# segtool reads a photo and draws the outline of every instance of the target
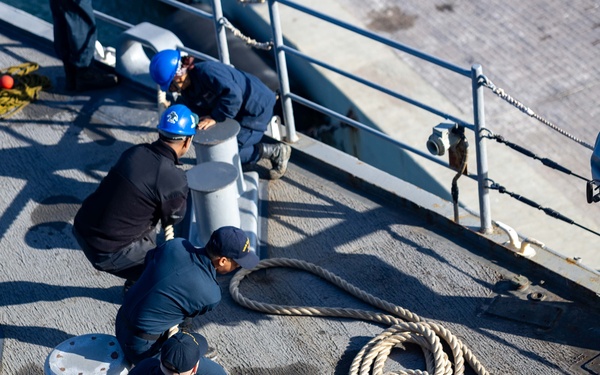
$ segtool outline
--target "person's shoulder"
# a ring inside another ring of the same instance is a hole
[[[207,68],[208,68],[224,66],[225,64],[222,63],[218,61],[209,60],[198,63],[196,66],[198,67]]]
[[[216,72],[221,72],[223,73],[227,71],[235,71],[236,69],[231,66],[218,61],[206,61],[199,63],[196,67],[199,73],[201,72],[205,74],[208,74]]]
[[[146,358],[140,362],[127,373],[130,375],[149,375],[162,374],[162,371],[160,371],[160,361],[156,358]]]
[[[134,145],[125,150],[122,155],[124,157],[135,155],[140,153],[141,152],[146,152],[150,150],[151,144],[147,143],[144,143],[140,144]]]
[[[147,149],[151,147],[153,145],[150,143],[142,143],[131,146],[127,150],[127,151],[140,150]]]
[[[159,248],[163,251],[183,251],[191,253],[197,252],[199,250],[191,242],[184,238],[177,237],[163,243]]]

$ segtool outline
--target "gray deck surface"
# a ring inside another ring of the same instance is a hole
[[[350,186],[345,179],[298,153],[284,179],[264,183],[262,257],[292,257],[316,263],[369,293],[441,324],[463,340],[492,374],[597,374],[599,369],[585,371],[580,366],[597,355],[600,350],[597,306],[572,300],[579,288],[566,288],[568,282],[527,268],[527,263],[482,240],[472,239],[434,216]],[[75,336],[90,333],[113,333],[115,315],[121,301],[122,280],[92,269],[71,235],[71,221],[80,203],[95,187],[125,147],[154,139],[157,117],[153,95],[123,83],[116,89],[72,96],[63,91],[62,70],[49,45],[10,30],[0,22],[0,67],[31,60],[42,65],[38,73],[50,77],[55,85],[20,113],[0,123],[0,188],[0,322],[4,337],[1,374],[41,374],[46,356],[58,343]],[[233,374],[345,374],[359,349],[386,327],[352,319],[273,316],[245,309],[233,302],[228,291],[229,276],[220,277],[224,299],[215,311],[196,319],[195,326],[220,351],[218,360]],[[307,306],[371,308],[311,275],[294,270],[272,269],[255,272],[241,286],[242,294],[267,303]],[[407,355],[394,354],[389,370],[405,365],[424,369],[416,348],[410,347]],[[520,273],[526,274],[534,284],[522,292],[513,291],[508,280]],[[529,302],[527,296],[534,292],[545,293],[545,301]],[[192,152],[184,161],[188,169],[196,161]],[[499,318],[509,309],[518,320]],[[505,260],[513,260],[507,269]]]
[[[519,2],[495,0],[483,2],[473,1],[451,2],[379,0],[366,2],[358,0],[340,0],[346,9],[362,21],[364,27],[419,50],[463,67],[476,63],[481,64],[485,75],[508,94],[565,133],[593,146],[600,129],[600,114],[598,98],[600,94],[600,6],[597,0],[532,0]],[[595,231],[600,206],[587,204],[585,200],[585,181],[558,172],[513,152],[519,169],[506,168],[497,160],[502,153],[511,154],[502,143],[488,142],[490,177],[510,190],[560,212],[577,223]],[[589,164],[591,151],[540,122],[526,115],[486,90],[486,127],[510,141],[524,147],[541,158],[548,158],[578,175],[590,179]],[[595,248],[599,236],[548,220],[546,225],[567,236],[554,236],[536,229],[537,224],[545,220],[543,213],[535,216],[527,206],[520,203],[511,215],[524,217],[515,226],[523,233],[546,242],[548,246],[566,255],[582,257],[591,268],[600,269]],[[437,89],[448,101],[465,111],[470,111],[471,93],[465,86],[464,78],[444,72],[400,53],[399,58]],[[496,191],[491,195],[494,220],[511,220],[499,207],[516,203]],[[532,172],[523,172],[524,164],[533,165]],[[556,193],[549,193],[549,186],[558,188]]]
[[[297,3],[409,47],[467,70],[474,64],[481,64],[484,75],[509,95],[567,134],[593,145],[600,128],[598,124],[600,85],[600,28],[597,21],[600,8],[596,0],[504,1],[469,1],[331,0],[304,0]],[[596,231],[600,205],[589,205],[585,199],[585,181],[550,168],[498,142],[490,141],[487,145],[488,177],[509,191],[530,199],[544,207],[550,208],[573,220],[577,225],[567,224],[496,190],[490,190],[490,209],[493,220],[508,223],[521,235],[537,239],[562,255],[581,258],[581,262],[594,269],[600,269],[600,259],[596,251],[598,235],[577,226]],[[311,57],[469,122],[473,121],[471,82],[467,78],[349,32],[334,27],[286,6],[280,6],[282,28],[287,39]],[[443,119],[388,96],[382,95],[336,73],[316,68],[335,85],[334,95],[323,88],[322,79],[313,81],[315,101],[325,102],[340,113],[364,113],[362,120],[393,138],[422,151],[433,126]],[[485,128],[528,150],[540,158],[548,158],[585,179],[590,178],[590,150],[566,137],[497,97],[488,89],[483,89],[485,100]],[[335,120],[325,126],[306,124],[307,132],[395,175],[450,201],[451,180],[455,175],[412,154],[411,158],[427,172],[426,176],[412,170],[402,155],[381,154],[382,148],[369,144],[362,148],[353,131],[337,130]],[[476,185],[462,178],[459,182],[460,202],[474,211],[479,207]],[[236,0],[224,0],[238,15],[237,23],[244,24],[249,6],[240,6]],[[476,171],[475,143],[469,130],[469,171]],[[265,22],[269,22],[268,7],[264,4],[251,7]],[[253,23],[247,21],[245,26],[251,31]],[[260,40],[268,39],[270,34],[265,32]]]

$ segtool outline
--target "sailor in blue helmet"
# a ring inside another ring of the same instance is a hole
[[[208,345],[206,340],[202,335],[192,332],[180,331],[172,336],[162,345],[160,353],[160,358],[148,358],[143,360],[129,371],[128,375],[225,375],[226,373],[222,366],[205,357],[208,349]]]
[[[249,239],[243,230],[230,226],[225,226],[214,231],[204,248],[198,248],[184,238],[175,238],[148,252],[146,259],[146,267],[138,282],[133,285],[126,295],[116,317],[116,337],[127,359],[134,364],[146,358],[158,356],[162,345],[173,333],[182,330],[189,330],[191,319],[214,309],[221,300],[221,289],[216,278],[217,274],[229,273],[240,267],[251,269],[258,265],[259,259],[255,252],[250,249]]]
[[[177,102],[184,104],[200,116],[199,129],[206,129],[228,118],[236,120],[241,128],[237,136],[239,155],[242,164],[253,164],[264,158],[271,161],[270,178],[275,179],[280,178],[286,171],[292,148],[284,143],[262,143],[261,140],[273,116],[277,95],[255,76],[219,62],[209,61],[194,64],[194,59],[190,56],[182,56],[178,50],[163,50],[154,55],[150,64],[150,74],[153,80],[166,92],[178,93]]]
[[[175,105],[164,112],[158,125],[159,139],[150,144],[142,144],[131,147],[125,151],[103,179],[95,191],[84,200],[74,219],[73,233],[87,258],[96,269],[107,272],[127,280],[125,284],[126,289],[139,278],[143,270],[146,253],[156,246],[157,224],[161,223],[163,227],[176,224],[182,220],[187,208],[186,204],[189,190],[185,173],[179,166],[179,160],[190,148],[199,118],[183,105]]]

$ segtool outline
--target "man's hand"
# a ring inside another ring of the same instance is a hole
[[[163,106],[163,109],[165,109],[169,107],[170,107],[171,103],[171,102],[165,99],[161,100],[159,100],[159,104]]]
[[[201,117],[197,127],[200,130],[205,130],[215,125],[216,123],[216,121],[210,117],[209,116]]]

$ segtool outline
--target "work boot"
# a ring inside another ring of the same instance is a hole
[[[277,179],[283,176],[287,169],[287,165],[291,155],[291,147],[284,143],[277,143],[273,144],[267,143],[260,143],[260,159],[267,159],[271,160],[272,168],[270,171],[270,175],[271,179]]]
[[[80,92],[84,91],[102,89],[113,87],[118,83],[118,79],[116,75],[104,71],[93,66],[80,68],[68,64],[65,65],[66,83],[66,89],[69,91],[76,91]]]

